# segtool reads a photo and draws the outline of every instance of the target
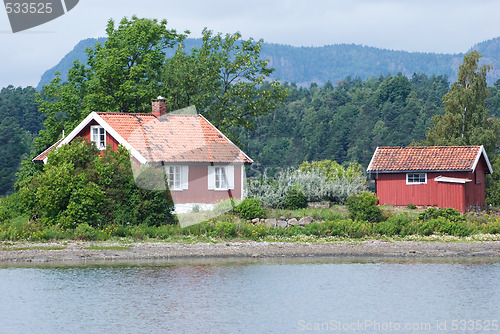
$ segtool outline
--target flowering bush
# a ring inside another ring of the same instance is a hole
[[[345,168],[339,165],[335,162],[324,161],[320,162],[304,163],[295,172],[289,169],[279,172],[275,178],[271,178],[264,174],[262,178],[247,179],[247,197],[258,197],[264,206],[277,208],[286,206],[285,200],[288,192],[294,187],[302,192],[308,202],[325,201],[331,201],[343,204],[349,196],[356,194],[366,189],[366,181],[359,164],[352,164]]]

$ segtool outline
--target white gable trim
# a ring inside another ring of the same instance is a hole
[[[482,154],[484,155],[487,166],[490,174],[494,173],[493,172],[492,167],[485,151],[483,145],[482,146],[481,144],[480,149],[477,155],[472,168],[472,171],[475,172],[475,170]]]
[[[116,140],[127,149],[134,158],[136,158],[142,165],[148,161],[134,148],[120,135],[107,123],[95,112],[91,112],[58,146],[59,147],[65,144],[70,143],[93,119],[101,126]]]
[[[379,147],[377,147],[373,155],[367,168],[367,171],[370,172],[371,167],[374,160],[376,156],[379,149]]]
[[[201,117],[209,124],[221,135],[230,143],[237,149],[252,163],[255,162],[245,153],[228,138],[217,128],[202,115],[200,114],[197,115],[200,117]]]

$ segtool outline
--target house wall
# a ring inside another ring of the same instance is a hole
[[[172,197],[175,203],[216,203],[229,198],[229,191],[211,190],[208,189],[208,164],[198,164],[196,165],[189,165],[188,181],[188,189],[182,190],[171,190]],[[240,199],[242,195],[241,182],[241,165],[235,165],[234,170],[234,189],[231,190],[231,194],[234,199]]]
[[[475,173],[470,173],[470,178],[474,181],[467,183],[465,186],[466,196],[467,210],[471,206],[485,206],[485,176],[487,168],[486,162],[483,156],[482,156],[478,163]]]
[[[89,141],[91,141],[91,138],[90,127],[94,125],[100,125],[94,120],[93,120],[84,128],[83,128],[77,136],[85,138]],[[118,148],[119,144],[117,140],[113,137],[106,131],[106,146],[111,147],[115,152]]]
[[[462,212],[466,212],[471,205],[484,205],[484,181],[480,184],[476,184],[476,175],[471,172],[446,172],[442,173],[427,173],[427,184],[406,185],[406,173],[384,173],[376,174],[376,189],[380,204],[404,206],[410,203],[415,205],[445,207],[454,208]],[[473,181],[464,184],[458,183],[435,182],[434,178],[441,175],[448,177],[469,179]],[[484,180],[484,167],[478,165],[477,171],[483,174]]]

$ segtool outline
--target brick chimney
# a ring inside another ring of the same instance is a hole
[[[166,114],[167,113],[167,109],[166,100],[164,97],[160,96],[158,96],[157,99],[153,99],[152,102],[152,114],[156,116],[156,117],[160,117]]]

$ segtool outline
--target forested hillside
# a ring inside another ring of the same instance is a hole
[[[15,174],[19,168],[22,159],[29,154],[33,146],[33,138],[39,131],[43,123],[43,117],[38,111],[35,101],[35,89],[32,87],[25,88],[9,86],[0,90],[0,157],[0,196],[12,192],[15,181]]]
[[[272,79],[278,78],[283,82],[293,82],[300,86],[307,87],[312,83],[322,85],[329,81],[335,83],[349,76],[358,77],[365,80],[372,76],[376,77],[383,75],[401,73],[410,78],[415,73],[424,73],[429,76],[436,75],[445,75],[453,82],[457,77],[458,68],[462,61],[463,54],[443,54],[396,51],[352,44],[329,45],[320,47],[296,47],[287,45],[264,43],[261,53],[261,57],[270,60],[270,67],[275,68]],[[102,43],[106,38],[93,39],[89,38],[80,42],[55,66],[44,73],[37,88],[38,91],[53,78],[56,71],[60,71],[64,80],[74,60],[79,59],[83,64],[86,60],[85,48],[93,46],[97,41]],[[487,63],[492,65],[493,69],[488,75],[488,81],[490,85],[500,78],[500,37],[477,44],[471,48],[479,51],[483,56],[481,63]],[[194,46],[201,46],[201,39],[185,39],[185,50],[189,50]],[[173,56],[175,50],[167,50],[167,57]]]
[[[334,160],[340,163],[358,162],[366,168],[374,151],[377,146],[404,146],[424,140],[427,129],[432,126],[431,116],[444,113],[442,98],[449,90],[449,82],[445,76],[428,76],[424,74],[416,74],[410,79],[400,74],[364,80],[349,77],[333,86],[330,82],[321,87],[314,84],[309,88],[301,88],[294,84],[287,85],[290,93],[286,102],[269,115],[259,118],[256,123],[255,131],[244,131],[239,137],[246,151],[256,162],[249,173],[262,172],[264,168],[298,166],[301,162],[326,159]],[[500,80],[495,86],[489,87],[490,94],[486,101],[487,107],[492,116],[498,117],[500,108]]]
[[[272,114],[258,119],[254,132],[246,131],[241,134],[240,140],[246,147],[247,153],[256,161],[255,168],[297,166],[303,161],[330,159],[341,163],[357,161],[366,167],[375,148],[380,145],[405,145],[424,139],[426,130],[430,125],[431,117],[437,113],[443,113],[442,96],[450,89],[446,76],[436,76],[428,77],[424,74],[414,75],[411,80],[400,73],[394,76],[389,75],[364,81],[359,78],[347,78],[334,85],[330,83],[320,87],[314,84],[308,89],[298,87],[294,84],[288,85],[290,93],[286,103],[277,108]]]

